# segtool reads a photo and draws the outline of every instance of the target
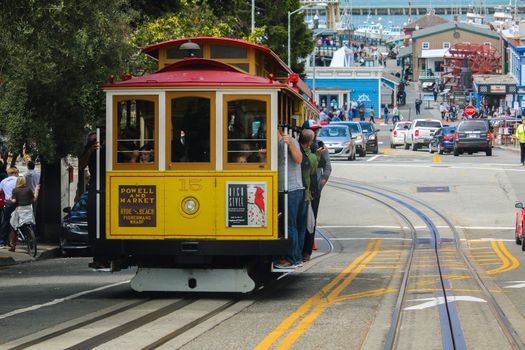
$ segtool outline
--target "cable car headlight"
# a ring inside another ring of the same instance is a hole
[[[193,197],[186,197],[182,202],[182,210],[183,210],[185,214],[192,215],[198,212],[199,208],[199,203],[197,199]]]

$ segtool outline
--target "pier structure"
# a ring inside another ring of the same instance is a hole
[[[315,4],[324,3],[328,5],[325,10],[327,19],[327,27],[335,31],[336,25],[342,15],[377,16],[404,15],[402,16],[419,16],[431,13],[437,15],[456,15],[461,16],[473,11],[472,6],[465,4],[459,4],[455,3],[440,5],[434,5],[430,8],[427,4],[418,5],[413,3],[409,7],[398,4],[388,5],[377,5],[372,7],[368,5],[361,4],[356,1],[348,2],[350,1],[330,0],[326,1],[322,0],[301,0],[301,5],[306,5],[315,6]],[[500,5],[484,4],[481,15],[490,15],[494,13]],[[525,12],[525,4],[517,3],[517,10],[519,14]]]

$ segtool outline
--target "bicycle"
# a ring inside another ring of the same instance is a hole
[[[31,223],[25,223],[16,229],[17,238],[17,242],[21,244],[25,243],[26,249],[27,254],[32,257],[36,257],[37,253],[37,242],[35,234]]]

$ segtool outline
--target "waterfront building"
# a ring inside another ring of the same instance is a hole
[[[404,26],[403,30],[406,36],[405,46],[409,46],[409,40],[412,35],[414,31],[420,30],[432,27],[438,25],[443,24],[449,21],[444,18],[436,15],[432,13],[430,13],[423,16],[417,20]]]
[[[418,81],[438,80],[440,74],[443,70],[444,58],[449,48],[458,43],[489,45],[495,48],[498,54],[502,53],[500,38],[497,32],[474,25],[458,22],[449,22],[413,32],[412,37],[413,80]]]
[[[510,76],[514,79],[515,85],[514,93],[510,96],[506,96],[506,100],[509,107],[517,109],[525,108],[525,21],[521,21],[518,26],[514,26],[505,30],[502,30],[501,34],[506,46],[506,70]]]
[[[368,113],[369,107],[374,107],[374,111],[381,111],[384,104],[392,105],[394,101],[394,94],[399,84],[399,78],[391,74],[386,72],[383,65],[373,61],[368,61],[368,65],[362,66],[347,63],[337,66],[315,66],[308,64],[305,69],[306,77],[305,81],[313,91],[314,100],[319,108],[326,108],[329,110],[336,110],[339,108],[348,109],[352,100],[363,103]]]

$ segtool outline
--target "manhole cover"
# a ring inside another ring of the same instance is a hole
[[[417,187],[417,192],[450,192],[449,187],[447,186],[434,186],[426,187],[422,186],[424,187]]]

